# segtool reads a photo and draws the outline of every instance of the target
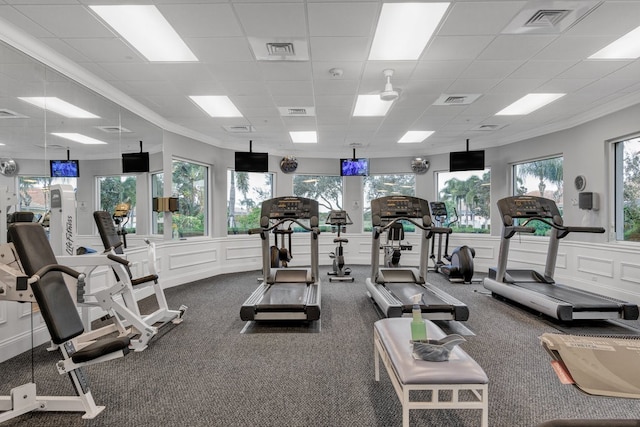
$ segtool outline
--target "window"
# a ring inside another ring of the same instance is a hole
[[[563,206],[563,157],[555,157],[553,158],[543,159],[530,162],[517,164],[513,166],[513,183],[514,195],[527,195],[547,198],[555,201],[561,213]],[[548,235],[550,230],[549,226],[538,221],[534,221],[529,225],[536,228],[535,235]]]
[[[615,143],[615,219],[616,239],[622,241],[629,241],[640,242],[640,137],[639,137]]]
[[[118,213],[114,220],[128,233],[136,233],[136,187],[137,177],[134,175],[121,175],[119,176],[97,177],[98,187],[98,203],[99,209],[108,212],[112,215],[116,215],[116,210]],[[123,209],[127,204],[128,209]]]
[[[331,226],[325,224],[330,210],[343,210],[343,181],[341,176],[324,176],[302,175],[295,175],[293,178],[293,192],[294,196],[302,197],[317,200],[319,204],[319,222],[321,231],[331,231]]]
[[[207,223],[208,168],[203,165],[181,160],[174,159],[172,162],[172,194],[179,199],[179,211],[173,214],[172,219],[173,227],[180,237],[202,236],[207,235],[206,223]]]
[[[151,174],[151,197],[164,197],[164,173],[160,172]],[[161,212],[156,212],[152,211],[152,219],[151,224],[152,230],[152,234],[164,234],[164,214]]]
[[[449,172],[436,172],[437,200],[445,202],[447,209],[448,217],[442,220],[441,226],[451,227],[454,232],[469,233],[489,233],[490,223],[490,187],[491,177],[490,169],[479,171]]]
[[[72,186],[75,192],[77,188],[77,178],[40,177],[18,176],[18,183],[19,189],[18,194],[18,210],[33,212],[38,221],[50,211],[50,186],[56,184],[67,184]]]
[[[363,220],[363,225],[364,231],[372,231],[371,214],[371,200],[385,196],[398,195],[402,195],[415,196],[415,174],[408,174],[404,175],[372,175],[363,178],[364,191]],[[411,224],[404,224],[405,231],[414,231],[415,227]]]
[[[262,201],[269,199],[273,197],[273,173],[265,173],[236,172],[230,169],[227,174],[227,224],[228,234],[246,234],[248,230],[260,227],[260,221],[261,205]]]

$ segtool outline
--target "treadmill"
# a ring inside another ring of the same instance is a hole
[[[239,315],[243,321],[270,321],[283,320],[312,321],[320,319],[320,288],[318,256],[318,240],[319,230],[318,201],[301,197],[278,197],[263,201],[261,209],[260,228],[251,230],[249,234],[260,234],[262,241],[263,275],[261,284],[242,305]],[[290,230],[293,225],[309,232],[311,251],[311,268],[271,268],[269,233],[286,226]],[[309,225],[302,222],[308,220]]]
[[[554,281],[554,277],[559,241],[571,232],[604,233],[605,229],[601,227],[587,227],[565,226],[557,206],[553,200],[540,197],[520,195],[503,198],[497,204],[502,219],[503,225],[497,268],[491,268],[483,283],[485,288],[491,291],[493,296],[498,295],[521,304],[558,320],[569,321],[580,319],[598,320],[611,319],[621,319],[634,320],[639,318],[639,310],[637,305],[576,288],[559,284]],[[551,230],[544,273],[528,269],[507,269],[507,264],[510,240],[516,233],[533,233],[535,228],[527,226],[532,221],[538,221],[550,226]],[[523,224],[517,225],[513,219],[524,219]]]
[[[421,294],[421,311],[423,317],[432,320],[450,320],[463,321],[469,318],[468,306],[426,281],[429,253],[429,240],[435,232],[446,230],[433,227],[427,200],[411,196],[396,195],[371,200],[371,212],[373,229],[372,236],[371,275],[365,280],[368,293],[386,317],[397,317],[410,316],[413,305],[412,297]],[[408,267],[380,267],[380,235],[403,221],[410,222],[423,231],[420,246],[420,264],[419,269]]]

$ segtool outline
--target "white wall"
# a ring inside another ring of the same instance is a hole
[[[604,226],[611,232],[613,219],[608,140],[639,131],[637,118],[640,114],[640,105],[597,120],[557,133],[487,150],[487,164],[492,170],[491,198],[494,202],[510,194],[510,169],[513,163],[561,154],[564,158],[564,218],[567,225]],[[233,272],[261,269],[260,240],[255,236],[226,236],[226,170],[233,166],[233,152],[165,132],[162,162],[165,171],[170,170],[172,156],[213,165],[209,183],[212,191],[209,225],[212,236],[178,241],[156,237],[163,286],[179,286],[195,280]],[[561,241],[555,278],[559,282],[640,304],[640,245],[612,240],[611,233],[601,235],[570,235]],[[371,250],[371,235],[362,231],[362,178],[347,178],[344,187],[345,206],[355,223],[345,235],[350,241],[345,247],[345,259],[348,264],[369,265]],[[4,360],[28,349],[30,344],[30,310],[27,305],[0,301],[0,360]],[[492,212],[492,235],[452,235],[451,247],[466,244],[476,249],[475,269],[482,272],[496,265],[501,224],[496,212]],[[525,236],[511,240],[511,267],[543,269],[548,239]],[[431,167],[426,174],[417,176],[417,196],[431,200],[435,198],[434,172],[448,170],[448,155],[429,156]],[[578,173],[587,177],[587,190],[600,193],[601,210],[590,213],[581,211],[570,202],[578,196],[572,181]],[[299,158],[299,174],[338,174],[338,159],[315,159]],[[371,165],[372,173],[410,173],[410,158],[390,159],[373,159]],[[279,158],[271,157],[269,169],[276,173],[276,196],[291,195],[293,175],[279,173]],[[141,248],[141,237],[129,235],[128,240],[132,242],[131,258],[136,264],[139,274],[144,274],[145,253]],[[308,265],[309,245],[303,236],[294,236],[295,265]],[[320,235],[320,264],[329,267],[328,253],[334,249],[331,232]],[[90,169],[95,176],[114,170],[115,165],[90,165],[82,163],[83,174]],[[24,168],[21,173],[35,174],[42,171],[42,162],[19,161]],[[46,334],[41,319],[35,315],[36,343],[46,341]],[[404,252],[402,260],[405,265],[417,265],[417,252]],[[80,244],[99,245],[96,235],[80,236]],[[83,183],[77,197],[95,200]],[[0,184],[15,187],[15,179],[0,177]],[[110,279],[103,271],[95,281],[98,285]],[[408,236],[408,240],[417,247],[417,236]]]

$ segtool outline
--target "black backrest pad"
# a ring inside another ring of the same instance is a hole
[[[31,285],[34,295],[51,336],[52,340],[55,344],[60,344],[79,335],[84,332],[83,325],[74,302],[64,280],[62,273],[55,271],[50,271],[37,282]],[[44,228],[39,223],[13,223],[8,230],[23,268],[28,276],[33,276],[41,267],[58,263],[46,235]]]
[[[108,211],[95,211],[93,214],[97,227],[103,243],[105,250],[115,247],[115,254],[124,254],[122,246],[116,247],[121,242],[116,229],[112,218]]]

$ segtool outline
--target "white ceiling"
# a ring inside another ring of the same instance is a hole
[[[128,1],[12,0],[0,2],[0,17],[38,40],[33,49],[58,70],[76,75],[107,97],[159,125],[218,146],[246,151],[252,139],[254,151],[310,157],[345,157],[356,147],[359,155],[371,157],[427,155],[463,149],[468,138],[472,149],[497,146],[567,128],[640,102],[640,60],[588,60],[590,55],[640,25],[640,0],[594,2],[595,7],[569,28],[549,27],[517,34],[505,32],[540,9],[576,11],[588,1],[452,1],[445,19],[418,61],[367,61],[368,53],[383,1],[326,1],[172,0],[136,2],[156,5],[199,59],[196,63],[149,63],[93,14],[88,4],[132,3]],[[38,78],[11,67],[17,55],[2,54],[0,61],[0,106],[33,117],[39,113],[12,98],[38,89]],[[358,94],[378,94],[384,87],[383,69],[395,69],[392,84],[401,93],[386,117],[351,117]],[[262,42],[307,41],[309,61],[256,61],[252,45],[254,38]],[[527,116],[494,116],[497,112],[529,92],[564,92],[567,96]],[[100,153],[131,149],[140,138],[150,142],[158,136],[155,126],[142,125],[120,109],[107,125],[113,125],[115,119],[134,131],[132,135],[118,135],[118,142]],[[188,99],[188,95],[228,95],[245,117],[212,119]],[[78,100],[85,91],[59,77],[60,84],[50,83],[50,71],[47,78],[47,94]],[[431,130],[436,132],[420,145],[395,143],[407,130]],[[432,105],[443,95],[479,94],[478,100],[468,105]],[[288,131],[318,130],[318,144],[292,144]],[[282,117],[280,107],[315,107],[315,117]],[[17,130],[8,144],[0,148],[13,151],[23,129]],[[225,127],[253,127],[255,132],[229,132]],[[335,78],[328,70],[339,67],[343,74]],[[47,129],[55,124],[72,127],[51,118]]]

